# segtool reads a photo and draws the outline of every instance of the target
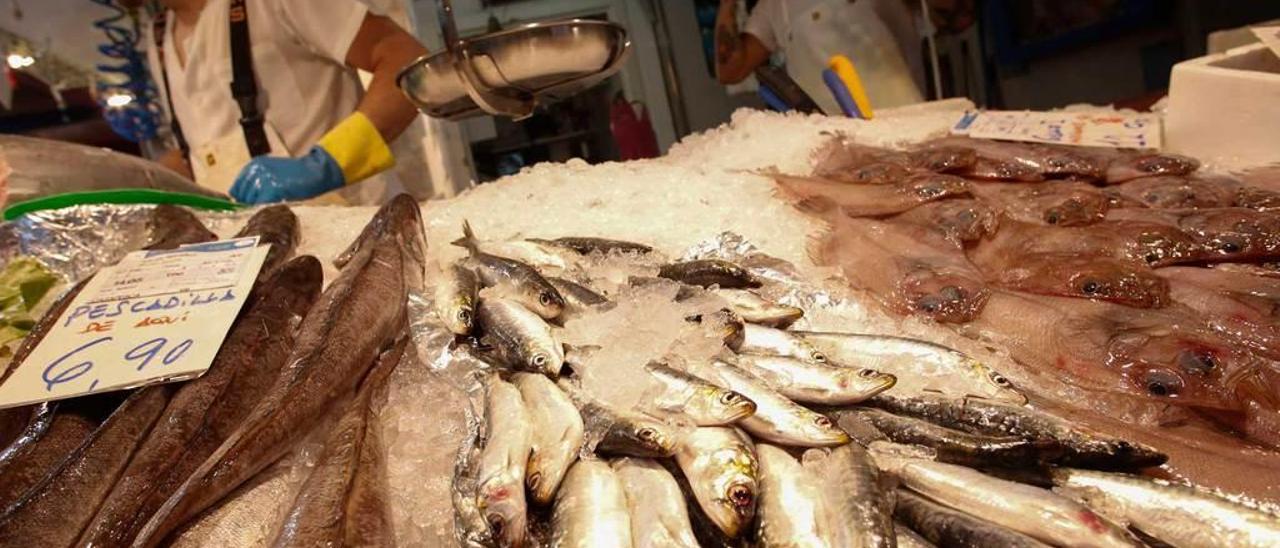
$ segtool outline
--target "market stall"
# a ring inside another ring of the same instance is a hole
[[[678,545],[809,540],[824,545],[957,545],[1129,545],[1154,539],[1174,545],[1267,546],[1279,541],[1280,455],[1276,451],[1274,367],[1264,331],[1213,329],[1216,308],[1183,317],[1182,277],[1220,272],[1219,262],[1272,255],[1271,240],[1234,226],[1237,247],[1187,259],[1194,267],[1083,266],[1063,253],[1029,277],[1000,276],[1025,266],[989,263],[955,225],[936,225],[955,240],[934,248],[932,232],[899,232],[949,218],[980,227],[978,243],[999,243],[1011,233],[1049,243],[1055,232],[1117,226],[1129,215],[1161,213],[1134,180],[1117,185],[1059,181],[1000,183],[964,170],[996,157],[983,142],[938,142],[971,104],[951,100],[878,113],[874,121],[740,111],[723,127],[684,139],[661,159],[605,164],[543,164],[448,200],[370,208],[296,205],[190,216],[151,206],[84,206],[35,212],[0,227],[4,259],[36,259],[71,288],[132,250],[253,234],[275,246],[257,286],[209,371],[197,380],[6,409],[0,475],[31,478],[24,492],[6,491],[0,539],[41,539],[45,545],[312,545],[322,542],[439,546],[461,544]],[[1248,208],[1258,224],[1271,218],[1266,179],[1230,184],[1253,205],[1186,202],[1217,193],[1184,189],[1214,167],[1183,158],[1157,155],[1147,179],[1182,177],[1182,185],[1156,194],[1187,206]],[[879,196],[870,203],[899,210],[864,212],[860,189],[888,189],[869,180],[896,169],[932,183],[901,202]],[[1166,372],[1190,394],[1153,394],[1149,377],[1126,376],[1135,365]],[[1000,207],[999,224],[938,209],[943,204]],[[1004,194],[1036,185],[1076,190],[1064,199]],[[65,460],[39,461],[37,449],[60,439],[73,440]],[[1271,302],[1269,271],[1258,270],[1252,302]],[[947,262],[967,254],[982,269],[970,279]],[[1084,167],[1102,178],[1125,164],[1113,159]],[[948,163],[901,159],[943,147]],[[54,532],[40,524],[53,511],[74,525]],[[1148,272],[1175,274],[1165,285],[1141,285]],[[9,372],[44,332],[37,323]],[[1159,241],[1145,248],[1207,254],[1206,247],[1164,247]],[[111,473],[85,474],[86,464],[111,463]],[[190,430],[180,421],[217,416]]]

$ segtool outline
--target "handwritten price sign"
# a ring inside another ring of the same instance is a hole
[[[1151,114],[1142,114],[1106,112],[1075,112],[983,111],[967,113],[953,129],[953,133],[964,134],[977,138],[1035,142],[1054,144],[1124,148],[1161,148],[1161,122],[1158,116]]]
[[[52,329],[0,389],[0,408],[59,399],[197,376],[207,370],[249,292],[266,256],[267,246],[259,247],[255,237],[184,246],[175,250],[135,252],[127,256],[115,266],[102,270],[89,282]]]

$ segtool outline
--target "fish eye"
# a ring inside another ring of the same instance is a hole
[[[493,534],[498,537],[502,537],[505,527],[505,520],[500,514],[489,514],[486,519]]]
[[[1047,212],[1045,218],[1046,222],[1052,225],[1057,224],[1060,220],[1060,214],[1056,210],[1052,210]]]
[[[815,361],[821,363],[825,363],[829,360],[822,352],[814,350],[810,353],[810,357]]]
[[[550,306],[554,304],[554,300],[551,294],[547,292],[539,293],[539,303],[545,306]]]
[[[729,498],[736,507],[742,508],[749,507],[754,501],[754,496],[750,488],[744,485],[735,485],[729,488]]]
[[[646,427],[638,430],[637,435],[641,440],[648,441],[654,441],[658,436],[657,432],[651,428]]]
[[[879,376],[880,374],[877,370],[871,369],[862,369],[858,372],[858,376],[865,378],[873,378]]]
[[[534,472],[533,474],[529,475],[526,482],[529,489],[536,490],[542,478],[541,472]]]
[[[1143,258],[1149,263],[1154,263],[1159,260],[1159,256],[1154,253],[1149,253]]]
[[[1177,360],[1177,364],[1185,371],[1190,373],[1202,375],[1208,373],[1216,367],[1217,363],[1214,357],[1210,354],[1206,352],[1185,351],[1178,353]]]
[[[736,392],[730,391],[726,391],[719,396],[719,401],[724,404],[732,404],[740,400],[739,396]]]
[[[1183,388],[1182,381],[1178,376],[1170,372],[1163,370],[1153,370],[1147,372],[1143,378],[1143,382],[1146,389],[1150,394],[1161,397],[1176,396]]]
[[[1233,253],[1238,252],[1243,248],[1238,242],[1227,240],[1229,241],[1223,241],[1219,247],[1220,250],[1227,253]]]
[[[1088,280],[1081,285],[1081,291],[1087,295],[1093,295],[1097,293],[1101,290],[1101,285],[1099,282],[1092,280]]]
[[[825,428],[829,428],[833,426],[832,420],[824,415],[820,415],[813,420],[815,425]]]
[[[472,315],[470,309],[459,309],[456,315],[457,318],[460,323],[468,325],[472,323]]]
[[[545,366],[547,363],[547,358],[544,354],[538,353],[540,354],[535,354],[531,357],[530,361],[532,365],[539,368]]]
[[[1004,376],[996,372],[991,372],[989,376],[990,380],[998,386],[1006,388],[1011,386],[1012,383]]]

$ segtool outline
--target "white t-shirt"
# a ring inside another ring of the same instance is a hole
[[[327,131],[354,111],[364,91],[355,70],[345,65],[346,55],[369,8],[355,0],[246,0],[251,46],[258,93],[258,105],[267,123],[278,132],[290,156],[304,155]],[[231,72],[228,12],[229,0],[208,0],[184,45],[185,67],[180,63],[172,36],[176,18],[170,12],[166,22],[164,52],[170,90],[164,89],[150,24],[144,32],[152,75],[162,94],[170,93],[184,136],[192,150],[232,133],[241,135],[240,111],[230,92]],[[284,151],[271,151],[280,156]]]
[[[828,113],[839,112],[834,100],[823,84],[820,74],[797,74],[797,71],[820,70],[832,54],[841,53],[851,58],[874,107],[881,108],[913,103],[923,100],[917,87],[923,85],[924,75],[919,35],[916,31],[911,13],[901,0],[843,0],[850,6],[866,7],[858,12],[875,20],[855,20],[851,22],[856,28],[831,28],[848,22],[829,18],[819,19],[814,10],[826,12],[842,3],[836,0],[759,0],[749,15],[743,31],[756,37],[769,52],[783,52],[784,57],[813,57],[802,59],[788,59],[787,68],[793,79]],[[806,28],[810,34],[792,35],[800,25]],[[788,51],[798,42],[804,42],[794,51]]]

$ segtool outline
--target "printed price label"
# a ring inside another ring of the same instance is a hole
[[[957,134],[966,134],[970,137],[1069,145],[1123,148],[1161,148],[1161,120],[1156,114],[1097,112],[982,111],[977,113],[967,112],[951,131]]]
[[[253,237],[183,246],[175,250],[141,251],[129,254],[115,266],[102,269],[84,288],[30,355],[0,388],[0,408],[67,398],[198,376],[208,369],[245,300],[266,256],[268,246],[258,247],[258,237]]]

